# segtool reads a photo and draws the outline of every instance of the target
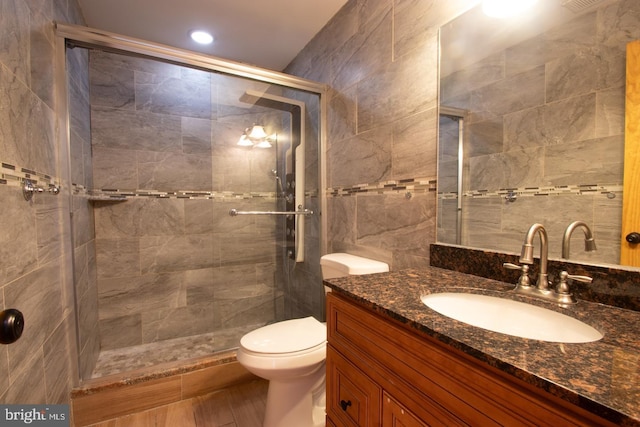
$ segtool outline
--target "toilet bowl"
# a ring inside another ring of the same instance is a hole
[[[326,356],[326,325],[310,317],[274,323],[255,330],[242,337],[236,358],[247,370],[260,377],[269,380],[264,427],[305,426],[312,427],[323,426],[325,422],[325,386],[324,382],[325,374],[324,368]]]
[[[237,360],[250,372],[269,381],[265,417],[262,427],[316,427],[325,426],[326,407],[325,394],[326,324],[311,317],[287,320],[262,327],[248,333],[241,338],[240,346],[237,352]],[[321,259],[323,278],[343,277],[352,274],[365,274],[389,271],[388,264],[343,253],[324,255]]]

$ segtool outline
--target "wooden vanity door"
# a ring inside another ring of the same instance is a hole
[[[640,233],[640,41],[635,41],[627,44],[626,83],[625,110],[625,139],[624,172],[623,203],[621,238],[620,265],[640,266],[640,243],[629,243],[626,237],[632,233]]]

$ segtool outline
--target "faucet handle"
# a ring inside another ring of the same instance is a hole
[[[521,274],[516,285],[518,287],[522,287],[527,288],[531,286],[530,279],[528,275],[529,270],[529,266],[525,264],[521,265],[522,266],[511,263],[503,263],[503,267],[507,269],[520,270]]]
[[[569,289],[568,280],[573,280],[586,283],[590,283],[594,280],[589,276],[573,275],[570,274],[566,271],[561,271],[559,275],[560,280],[556,289],[557,296],[563,301],[560,302],[571,303],[575,303],[576,301]]]

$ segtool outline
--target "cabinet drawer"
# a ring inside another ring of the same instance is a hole
[[[365,427],[379,425],[381,393],[380,387],[333,348],[328,345],[327,352],[327,415],[338,426],[361,426]]]
[[[429,427],[429,425],[423,422],[415,415],[385,392],[383,392],[382,423],[382,427]]]

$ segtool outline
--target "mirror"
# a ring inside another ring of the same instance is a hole
[[[549,258],[561,258],[562,235],[569,224],[577,219],[586,222],[595,234],[598,251],[585,253],[583,232],[573,232],[569,260],[618,265],[620,253],[624,144],[625,44],[640,37],[640,11],[635,0],[572,0],[539,0],[525,16],[502,19],[486,17],[480,6],[474,7],[441,28],[440,97],[437,242],[512,253],[519,252],[528,227],[536,221],[544,224],[549,234]]]

